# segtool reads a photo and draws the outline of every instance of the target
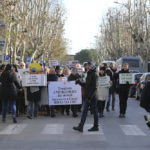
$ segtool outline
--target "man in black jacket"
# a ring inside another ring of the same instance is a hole
[[[92,128],[87,131],[97,131],[99,130],[98,125],[98,118],[97,101],[96,95],[97,87],[97,79],[98,77],[96,73],[96,67],[91,63],[93,62],[88,62],[87,67],[88,71],[86,81],[85,83],[80,82],[82,81],[77,80],[77,84],[78,83],[85,88],[85,102],[83,111],[80,123],[79,124],[77,127],[73,127],[73,129],[79,131],[79,132],[83,132],[83,127],[86,120],[87,115],[89,107],[90,105],[92,110],[92,111],[94,115],[94,124]]]

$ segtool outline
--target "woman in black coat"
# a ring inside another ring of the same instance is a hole
[[[17,88],[20,88],[20,85],[15,74],[12,70],[12,65],[8,64],[6,67],[6,68],[3,73],[2,73],[0,78],[2,85],[1,90],[2,106],[2,121],[5,122],[6,118],[7,109],[8,107],[8,103],[11,106],[13,118],[13,122],[16,123],[17,123],[16,116],[16,106],[17,92]]]
[[[130,86],[128,82],[125,84],[119,84],[119,89],[118,90],[119,94],[120,108],[120,113],[119,117],[121,118],[125,118],[126,111],[127,107],[127,103],[128,97]],[[128,68],[128,64],[123,64],[123,68],[118,74],[118,81],[119,79],[119,74],[126,73],[130,73]]]

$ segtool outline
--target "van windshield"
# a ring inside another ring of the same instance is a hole
[[[123,59],[123,64],[126,63],[128,63],[129,67],[130,68],[134,68],[139,67],[140,63],[139,65],[139,60],[133,59]]]

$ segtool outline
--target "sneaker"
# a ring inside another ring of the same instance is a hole
[[[28,119],[32,119],[32,116],[30,115],[27,116]]]
[[[13,123],[17,123],[17,121],[16,117],[13,117]]]
[[[72,127],[74,128],[72,129],[80,132],[83,132],[83,127],[80,125],[76,127]]]
[[[87,130],[90,132],[95,131],[99,131],[99,130],[98,126],[94,126],[91,128]]]
[[[150,121],[149,121],[147,116],[144,116],[145,122],[146,120],[146,124],[150,129]]]

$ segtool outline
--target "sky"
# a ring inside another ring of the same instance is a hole
[[[103,16],[105,16],[106,13],[109,8],[112,7],[116,6],[117,5],[113,2],[116,0],[64,0],[64,5],[66,9],[66,17],[65,34],[65,38],[69,39],[69,46],[68,51],[67,49],[68,54],[74,54],[78,52],[83,49],[90,48],[94,48],[95,42],[95,37],[98,33],[100,24]]]

